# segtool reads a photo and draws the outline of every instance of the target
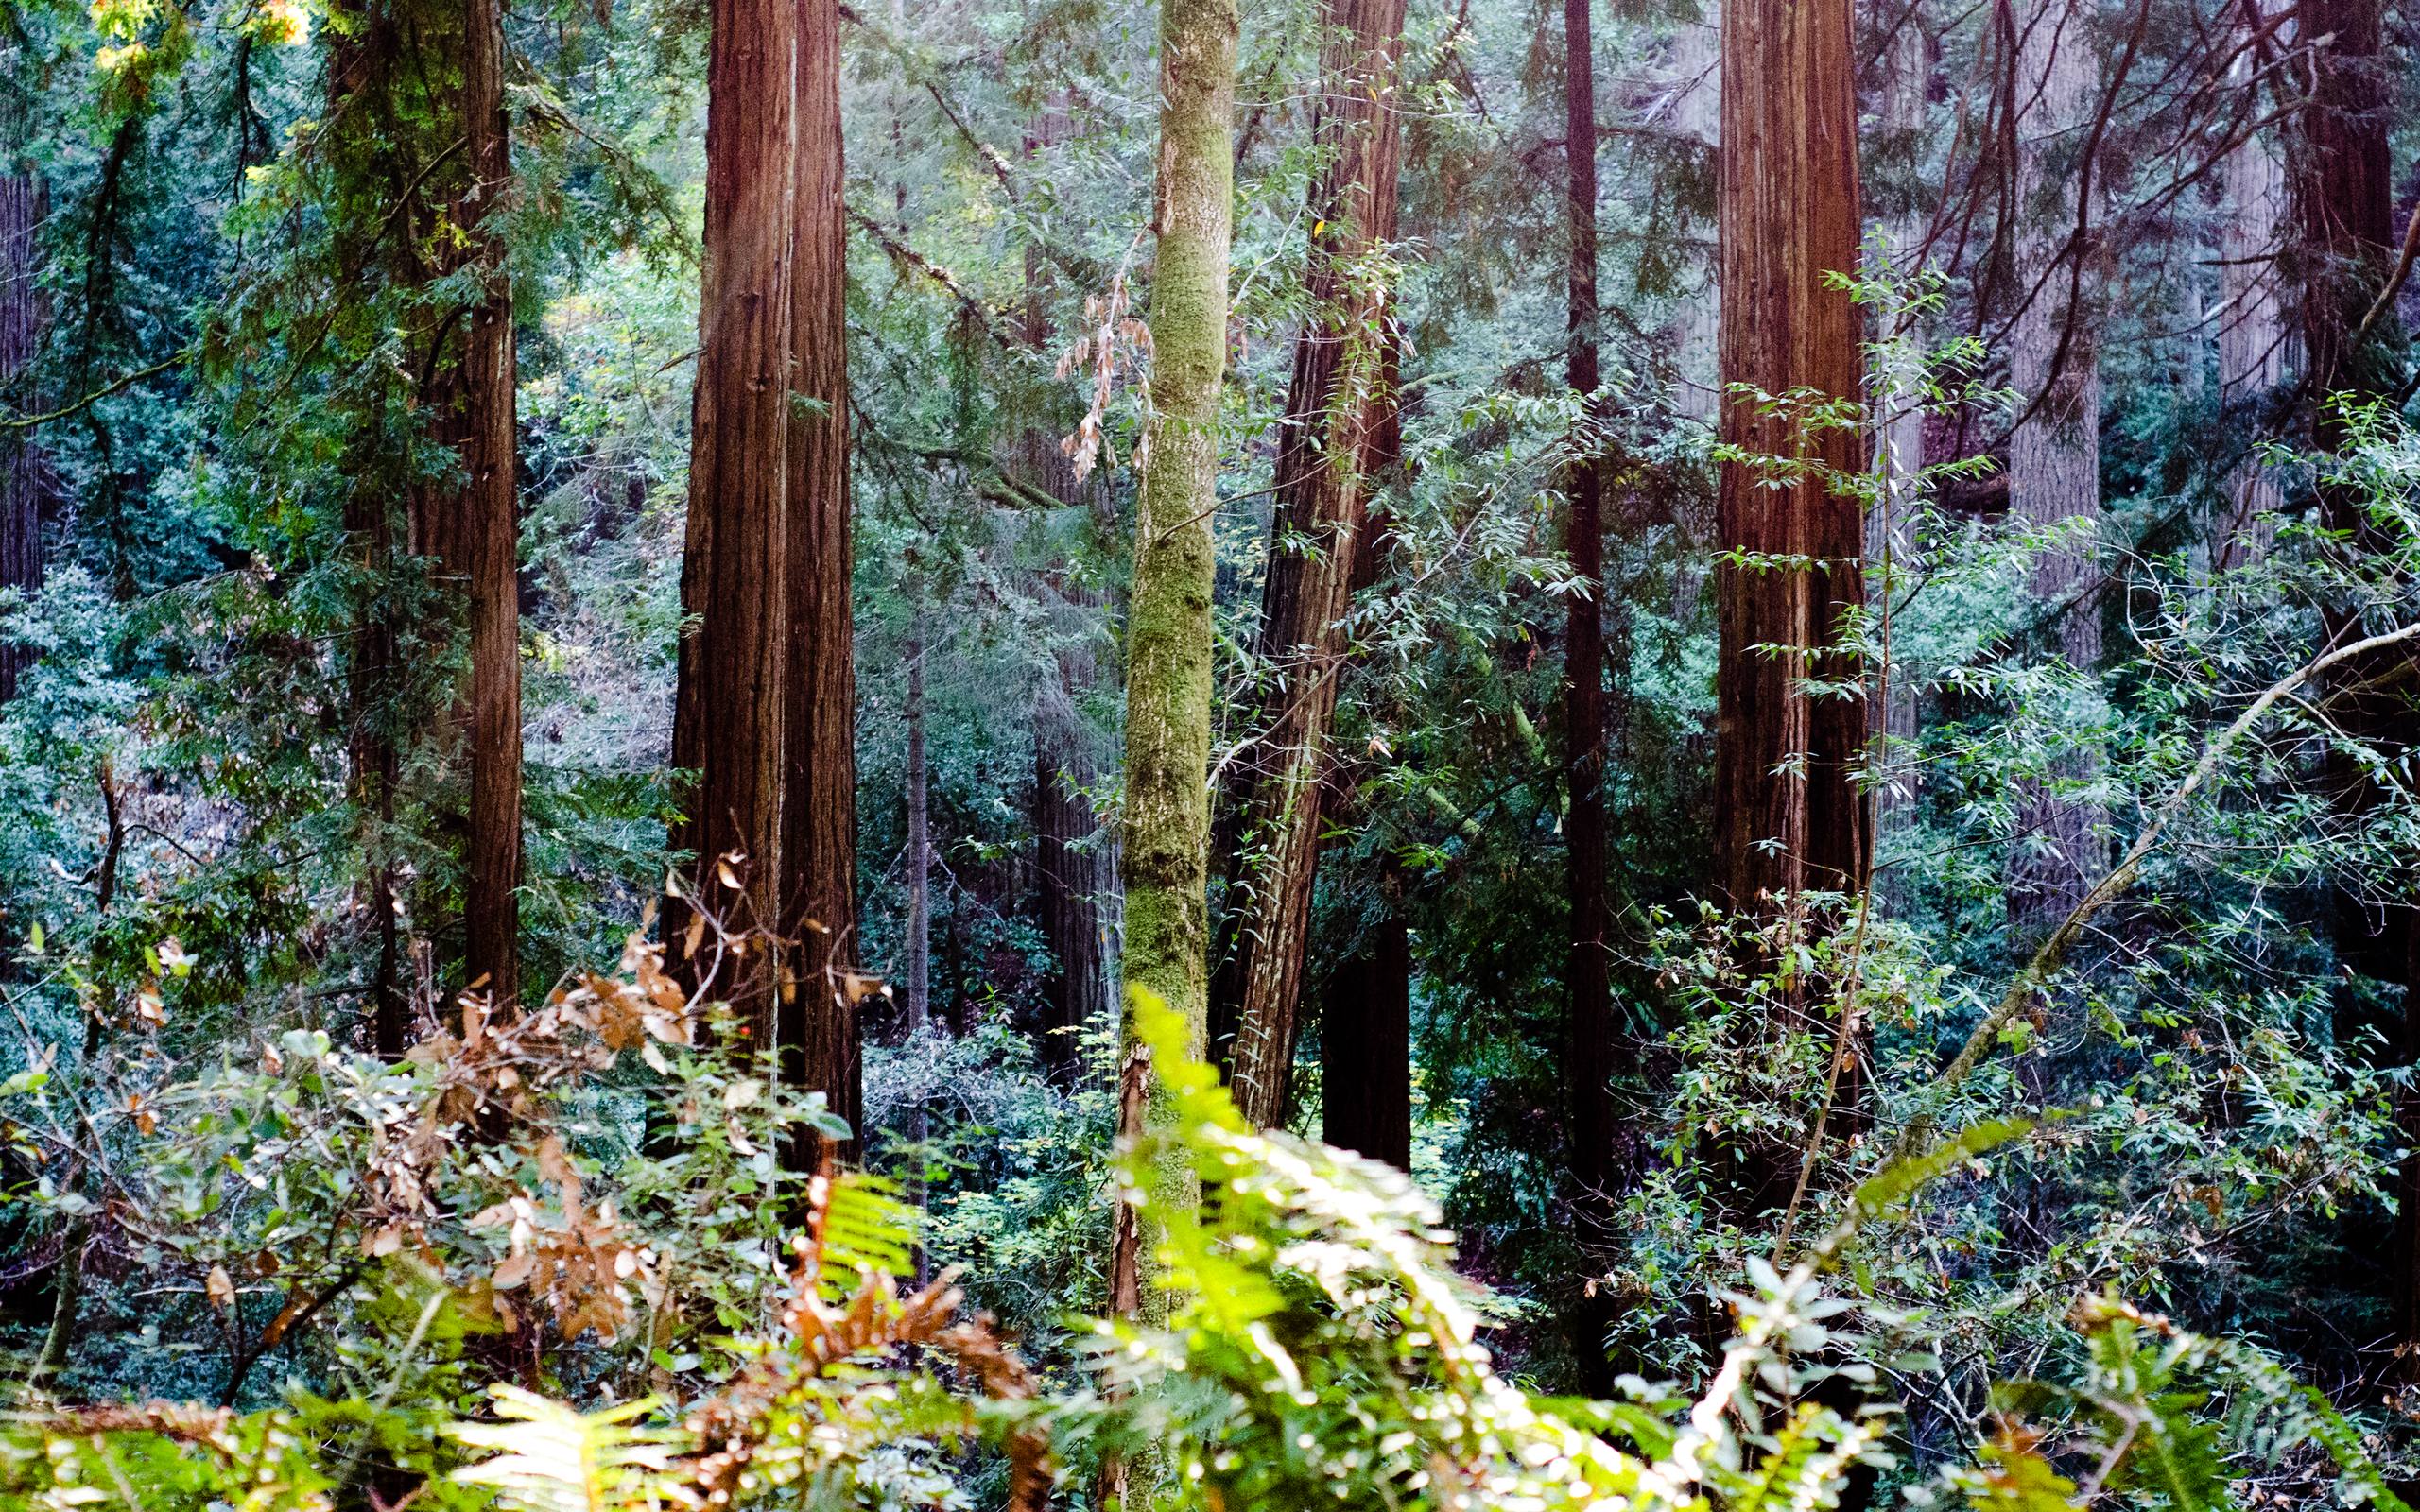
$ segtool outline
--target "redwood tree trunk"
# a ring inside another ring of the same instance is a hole
[[[1602,472],[1595,429],[1600,383],[1596,96],[1590,0],[1564,0],[1567,263],[1567,379],[1587,406],[1577,459],[1566,472],[1565,549],[1573,571],[1587,586],[1570,596],[1565,635],[1564,762],[1569,793],[1565,827],[1570,944],[1566,963],[1575,1174],[1587,1194],[1601,1200],[1616,1182],[1614,1115],[1609,1081],[1615,1065],[1609,972],[1608,848],[1603,782],[1606,719],[1603,597]]]
[[[1392,274],[1385,260],[1396,230],[1400,148],[1396,83],[1405,15],[1404,0],[1326,0],[1322,106],[1313,132],[1331,159],[1310,189],[1309,218],[1315,227],[1308,282],[1312,312],[1296,343],[1285,429],[1275,470],[1276,511],[1256,654],[1270,675],[1253,727],[1257,743],[1231,800],[1242,816],[1235,871],[1236,957],[1220,977],[1235,986],[1236,1028],[1230,1080],[1239,1109],[1259,1127],[1282,1125],[1287,1114],[1316,877],[1328,739],[1345,650],[1344,627],[1374,479],[1382,465],[1392,403],[1386,355],[1392,340]]]
[[[700,349],[694,397],[689,505],[682,588],[683,608],[694,627],[682,638],[673,740],[674,765],[698,772],[697,785],[675,843],[694,855],[694,906],[666,911],[666,937],[681,969],[739,1005],[758,1044],[773,1030],[774,979],[761,940],[735,958],[708,923],[692,952],[687,939],[700,912],[735,934],[778,927],[787,607],[786,581],[792,205],[796,189],[793,70],[798,12],[795,0],[712,0],[708,61],[707,173]]]
[[[1859,507],[1805,473],[1780,480],[1754,463],[1723,463],[1718,500],[1718,539],[1726,552],[1749,557],[1718,564],[1719,634],[1715,886],[1734,908],[1768,913],[1806,888],[1861,891],[1869,875],[1871,825],[1859,782],[1868,715],[1857,697],[1809,696],[1807,679],[1843,684],[1860,677],[1858,659],[1835,650],[1849,611],[1863,600]],[[1803,387],[1850,401],[1862,395],[1861,321],[1846,291],[1824,286],[1824,275],[1856,270],[1860,234],[1850,0],[1729,0],[1722,10],[1720,367],[1723,380],[1777,395]],[[1763,415],[1754,401],[1726,392],[1720,410],[1723,440],[1755,456],[1810,457],[1841,473],[1861,469],[1861,439],[1849,429],[1807,435],[1792,414]]]
[[[2063,0],[2047,0],[2026,17],[2018,49],[2017,78],[2030,107],[2019,116],[2017,264],[2019,286],[2033,291],[2011,331],[2011,380],[2030,412],[2011,436],[2008,475],[2011,516],[2033,527],[2098,525],[2101,515],[2099,474],[2100,387],[2097,350],[2099,273],[2095,164],[2084,159],[2099,94],[2099,57],[2083,10]],[[2065,789],[2090,778],[2098,763],[2092,751],[2059,752],[2048,782],[2024,784],[2018,802],[2019,839],[2009,869],[2009,920],[2020,939],[2038,939],[2072,910],[2106,868],[2100,808]],[[2041,553],[2031,571],[2031,593],[2048,622],[2047,639],[2071,667],[2089,673],[2100,661],[2100,619],[2086,550],[2072,542]]]
[[[837,0],[794,0],[798,44],[795,233],[790,240],[794,405],[787,435],[789,617],[781,897],[786,931],[800,943],[802,984],[782,1032],[786,1072],[801,1086],[826,1091],[831,1108],[856,1129],[861,1121],[861,1078],[857,995],[854,631],[851,594],[852,553],[846,352],[843,148],[838,103],[839,20]]]
[[[494,1003],[518,997],[518,888],[521,875],[523,772],[517,568],[516,355],[507,251],[493,216],[511,185],[511,163],[503,90],[504,43],[498,0],[465,0],[461,102],[471,186],[464,202],[464,219],[475,227],[473,252],[484,287],[469,317],[462,366],[465,492],[460,504],[470,614],[470,796],[465,908],[465,984],[484,982]]]
[[[2221,428],[2229,437],[2262,435],[2267,403],[2286,379],[2286,330],[2282,317],[2277,252],[2287,212],[2284,168],[2273,132],[2263,130],[2229,153],[2221,176],[2224,209],[2221,234],[2222,308],[2218,335]],[[2211,544],[2220,567],[2256,562],[2268,551],[2273,527],[2266,518],[2283,507],[2283,494],[2275,472],[2252,455],[2236,470]],[[2257,54],[2248,47],[2232,71],[2238,87],[2249,89]]]

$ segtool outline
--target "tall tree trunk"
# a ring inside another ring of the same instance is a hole
[[[908,912],[905,934],[903,970],[908,1034],[920,1036],[929,1020],[929,885],[930,868],[924,674],[924,615],[919,604],[908,644],[908,681],[905,709],[906,741],[905,772]]]
[[[1853,683],[1861,676],[1858,659],[1837,650],[1850,611],[1863,603],[1862,523],[1858,504],[1801,471],[1781,478],[1750,461],[1722,464],[1716,528],[1728,558],[1717,566],[1720,629],[1715,806],[1717,890],[1737,909],[1769,912],[1808,888],[1861,891],[1870,867],[1871,826],[1859,781],[1868,715],[1856,697],[1810,696],[1806,682]],[[1860,223],[1850,0],[1729,0],[1722,12],[1721,370],[1725,382],[1780,395],[1801,387],[1848,401],[1863,394],[1859,317],[1846,291],[1825,286],[1824,275],[1856,270]],[[1722,403],[1722,438],[1753,456],[1806,457],[1840,474],[1862,468],[1861,438],[1851,429],[1807,434],[1794,414],[1763,414],[1754,400],[1726,391]]]
[[[1615,1065],[1609,972],[1608,844],[1603,791],[1605,704],[1602,479],[1596,395],[1600,386],[1596,98],[1590,0],[1564,0],[1567,273],[1567,379],[1586,406],[1576,459],[1565,472],[1565,548],[1572,570],[1587,586],[1569,597],[1565,642],[1564,765],[1569,796],[1565,821],[1570,942],[1566,958],[1575,1172],[1585,1190],[1603,1195],[1616,1180],[1611,1076]]]
[[[1910,314],[1901,317],[1901,328],[1877,333],[1877,337],[1895,338],[1898,371],[1876,400],[1882,411],[1876,432],[1882,454],[1876,459],[1883,486],[1866,523],[1866,559],[1879,572],[1885,562],[1903,564],[1910,543],[1909,524],[1921,500],[1926,464],[1924,387],[1917,364],[1927,335]],[[1874,793],[1876,845],[1901,821],[1914,796],[1917,774],[1910,757],[1918,734],[1919,712],[1913,680],[1900,674],[1893,646],[1876,679],[1876,693],[1869,712],[1869,730],[1885,775]],[[1881,125],[1895,157],[1919,163],[1931,70],[1928,40],[1912,9],[1899,25],[1883,61]],[[1923,257],[1927,220],[1911,198],[1883,223],[1895,276],[1912,280]]]
[[[0,403],[19,411],[34,411],[26,385],[39,339],[39,293],[36,283],[36,232],[41,217],[42,183],[31,172],[18,172],[11,163],[0,176]],[[43,490],[39,455],[23,431],[0,438],[0,591],[12,590],[28,596],[40,593],[44,581],[42,532]],[[33,661],[32,649],[0,635],[0,705],[15,698],[21,676]]]
[[[704,260],[682,602],[693,627],[682,637],[673,737],[673,764],[699,775],[676,844],[694,854],[693,905],[666,910],[666,936],[679,968],[742,1009],[749,1033],[760,1046],[774,1030],[772,954],[758,937],[736,955],[719,935],[779,928],[788,606],[786,594],[792,207],[797,191],[794,76],[797,0],[713,0],[710,18]]]
[[[2101,256],[2097,248],[2098,165],[2085,158],[2100,89],[2098,51],[2088,26],[2089,10],[2064,0],[2047,0],[2024,18],[2015,75],[2030,107],[2019,115],[2017,286],[2033,292],[2011,332],[2012,382],[2030,411],[2010,438],[2009,497],[2011,516],[2033,527],[2098,526],[2101,515],[2099,473],[2100,386],[2096,337]],[[2011,925],[2021,940],[2035,939],[2070,912],[2106,868],[2100,808],[2059,788],[2089,780],[2098,761],[2090,751],[2073,751],[2056,757],[2048,783],[2027,783],[2019,793],[2019,844],[2009,867]],[[2049,618],[2047,638],[2072,668],[2089,674],[2100,662],[2102,633],[2087,542],[2045,550],[2030,573],[2032,599]]]
[[[2320,451],[2339,452],[2349,440],[2332,396],[2374,399],[2392,390],[2400,373],[2393,350],[2401,323],[2391,309],[2365,334],[2360,325],[2383,285],[2395,254],[2390,151],[2393,74],[2384,54],[2381,0],[2307,0],[2297,21],[2302,40],[2331,39],[2312,53],[2312,86],[2288,162],[2302,265],[2299,317],[2309,391],[2318,404],[2312,432]],[[2420,1062],[2420,933],[2410,908],[2390,908],[2381,918],[2348,891],[2338,899],[2334,932],[2337,954],[2361,973],[2405,985],[2399,1050],[2406,1064]],[[2414,675],[2413,660],[2401,648],[2345,666],[2330,691],[2327,710],[2340,730],[2394,761],[2420,741],[2409,705]],[[2420,1093],[2406,1086],[2397,1096],[2398,1125],[2410,1149],[2399,1174],[2394,1280],[2401,1343],[2397,1374],[2420,1380]],[[2322,486],[2320,499],[2324,524],[2345,533],[2352,551],[2375,551],[2380,544],[2366,516],[2366,495],[2358,488]],[[2365,766],[2338,755],[2327,773],[2337,805],[2350,815],[2366,814],[2381,798]],[[2340,644],[2364,632],[2354,613],[2332,606],[2325,616],[2330,639]]]
[[[498,0],[464,0],[461,105],[471,186],[462,205],[483,289],[470,314],[462,367],[466,438],[461,454],[466,488],[460,504],[470,605],[470,800],[465,911],[465,983],[484,982],[493,1001],[502,1004],[518,996],[518,887],[521,880],[523,773],[517,568],[516,355],[507,251],[495,216],[511,189],[512,171],[504,98],[504,42]]]
[[[1230,799],[1242,817],[1235,874],[1237,920],[1232,979],[1237,1001],[1231,1082],[1239,1109],[1259,1127],[1282,1125],[1287,1114],[1320,845],[1326,748],[1345,652],[1344,622],[1392,406],[1386,351],[1393,339],[1389,249],[1396,230],[1400,148],[1396,85],[1405,15],[1404,0],[1326,0],[1322,102],[1313,136],[1330,159],[1312,186],[1307,215],[1314,226],[1308,285],[1311,312],[1298,339],[1275,476],[1276,510],[1256,653],[1270,676],[1253,727],[1257,745]]]
[[[1106,858],[1094,839],[1101,826],[1086,793],[1100,778],[1093,738],[1070,693],[1070,686],[1090,683],[1089,655],[1076,667],[1064,660],[1044,666],[1037,682],[1032,717],[1036,766],[1034,800],[1039,925],[1051,960],[1037,1046],[1039,1058],[1056,1083],[1072,1087],[1079,1059],[1078,1034],[1101,1021],[1109,1006],[1099,901],[1110,885]]]
[[[2228,438],[2260,435],[2267,403],[2285,380],[2287,334],[2281,311],[2277,253],[2288,213],[2284,170],[2273,131],[2253,135],[2228,155],[2221,178],[2224,201],[2221,239],[2221,310],[2218,333],[2220,430]],[[2220,567],[2245,565],[2265,557],[2274,529],[2268,518],[2283,506],[2283,494],[2275,472],[2253,455],[2237,467],[2211,544]],[[2237,88],[2249,92],[2256,55],[2248,46],[2232,70]]]
[[[1328,986],[1322,1026],[1322,1140],[1408,1171],[1410,1163],[1410,946],[1398,879],[1391,874],[1381,880],[1379,914],[1368,927],[1359,948],[1337,970]]]
[[[1208,766],[1211,728],[1219,410],[1226,359],[1237,10],[1233,0],[1163,0],[1161,11],[1161,134],[1150,317],[1152,404],[1137,516],[1128,636],[1126,795],[1123,813],[1126,982],[1163,1000],[1185,1025],[1188,1054],[1206,1053]],[[1139,1280],[1153,1248],[1150,1210],[1120,1205],[1111,1267],[1118,1302],[1150,1305]],[[1192,1206],[1200,1197],[1182,1161],[1172,1160],[1155,1174],[1152,1208]],[[1130,1043],[1121,1078],[1120,1128],[1128,1139],[1137,1132],[1145,1100],[1132,1094],[1141,1046]]]
[[[341,507],[349,552],[358,552],[364,579],[356,596],[347,669],[349,798],[354,810],[365,875],[364,906],[371,956],[368,1000],[372,1047],[383,1059],[399,1059],[408,1047],[408,986],[402,980],[404,964],[393,830],[400,763],[394,732],[395,638],[387,594],[394,574],[395,507],[374,481],[376,466],[358,468]],[[370,154],[371,173],[384,182],[392,178],[390,162],[383,161],[391,129],[385,83],[394,69],[399,45],[391,20],[384,7],[364,12],[357,31],[332,33],[328,77],[330,118],[347,124],[343,150]],[[375,447],[383,423],[362,426],[364,450]]]
[[[856,868],[852,508],[848,443],[849,387],[846,364],[844,159],[839,111],[839,10],[836,0],[795,0],[798,31],[796,230],[791,241],[794,392],[787,441],[789,612],[781,918],[801,950],[800,985],[782,1032],[786,1073],[800,1086],[825,1091],[832,1109],[856,1128],[861,1120],[861,1069],[857,1008]]]

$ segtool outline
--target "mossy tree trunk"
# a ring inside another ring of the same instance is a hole
[[[1124,843],[1125,982],[1163,999],[1186,1023],[1189,1054],[1206,1054],[1208,770],[1212,713],[1214,541],[1220,402],[1226,359],[1237,11],[1233,0],[1162,0],[1162,129],[1150,323],[1152,352],[1150,422],[1138,512],[1129,615]],[[1141,1281],[1154,1246],[1147,1211],[1121,1208],[1112,1268],[1118,1301],[1148,1308],[1153,1299]],[[1181,1205],[1199,1200],[1181,1168],[1164,1168],[1153,1206]],[[1121,1096],[1121,1124],[1131,1135],[1144,1099]],[[1129,1044],[1128,1077],[1134,1075],[1140,1045]]]

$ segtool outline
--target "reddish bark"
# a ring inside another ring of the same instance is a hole
[[[698,773],[697,786],[674,843],[694,854],[696,905],[735,933],[779,927],[786,654],[788,648],[786,496],[795,131],[796,0],[712,0],[708,57],[707,175],[700,349],[693,409],[690,493],[681,600],[694,627],[682,640],[673,739],[673,764]],[[679,968],[737,1005],[759,1043],[773,1031],[774,980],[761,942],[735,960],[707,927],[695,953],[686,948],[694,915],[685,907],[666,911],[667,938]]]
[[[1719,643],[1715,887],[1736,908],[1764,912],[1807,888],[1861,891],[1869,875],[1871,824],[1858,782],[1868,715],[1855,696],[1809,696],[1808,679],[1842,685],[1859,678],[1858,659],[1833,649],[1863,593],[1860,508],[1801,468],[1780,475],[1754,463],[1725,462],[1718,500]],[[1848,292],[1824,286],[1824,275],[1856,270],[1860,234],[1851,7],[1846,0],[1730,0],[1722,11],[1720,365],[1723,381],[1778,396],[1802,387],[1853,402],[1862,396],[1861,324]],[[1853,428],[1807,434],[1792,413],[1769,414],[1753,399],[1726,391],[1721,407],[1722,439],[1753,455],[1803,460],[1843,473],[1862,468],[1861,440]]]
[[[852,562],[845,313],[844,160],[838,100],[839,19],[837,0],[795,0],[797,150],[790,324],[794,403],[788,419],[786,564],[789,585],[781,878],[782,919],[799,947],[799,988],[781,1026],[786,1074],[800,1086],[825,1091],[833,1110],[856,1129],[861,1119],[859,1031],[856,1001],[856,719],[851,586]]]
[[[484,981],[493,1001],[503,1003],[518,996],[518,891],[522,862],[522,745],[517,558],[516,354],[506,247],[494,215],[510,190],[512,171],[503,90],[504,43],[498,0],[465,0],[461,102],[471,184],[461,205],[483,290],[470,313],[462,362],[464,487],[459,505],[470,614],[469,772],[464,973],[466,985]]]
[[[1255,743],[1230,802],[1241,824],[1233,865],[1234,955],[1220,966],[1214,1015],[1235,1019],[1231,1081],[1239,1109],[1261,1127],[1282,1124],[1287,1113],[1317,867],[1327,744],[1346,646],[1343,629],[1374,479],[1383,466],[1392,404],[1387,352],[1392,343],[1392,274],[1384,261],[1396,231],[1400,149],[1396,87],[1405,13],[1404,0],[1326,0],[1322,103],[1313,134],[1330,159],[1310,190],[1309,215],[1315,226],[1308,288],[1313,312],[1296,343],[1285,429],[1275,471],[1276,518],[1256,651],[1274,672],[1254,722]]]

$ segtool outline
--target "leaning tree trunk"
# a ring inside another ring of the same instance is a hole
[[[40,221],[41,181],[29,172],[0,173],[0,405],[28,414],[38,407],[26,390],[39,338],[39,293],[36,283],[36,232]],[[39,455],[22,430],[0,437],[0,589],[29,596],[39,593],[44,581],[41,518],[43,502]],[[15,698],[21,677],[34,658],[31,648],[0,635],[0,705]]]
[[[518,995],[518,887],[521,880],[523,773],[517,560],[516,357],[507,252],[496,215],[512,183],[504,94],[504,42],[498,0],[465,0],[461,112],[471,184],[462,206],[482,288],[469,314],[461,379],[465,403],[464,489],[458,507],[470,614],[470,793],[465,900],[465,984],[484,984],[492,1002],[506,1003]]]
[[[861,1118],[856,920],[854,629],[852,608],[852,503],[847,439],[844,161],[838,101],[839,10],[836,0],[796,0],[798,47],[795,232],[790,243],[795,402],[788,426],[788,642],[781,918],[802,952],[802,983],[782,1031],[786,1073],[800,1086],[825,1091],[832,1109],[856,1128]]]
[[[1219,413],[1227,346],[1236,9],[1233,0],[1163,0],[1161,15],[1162,137],[1155,218],[1157,248],[1150,319],[1152,403],[1137,517],[1128,629],[1126,793],[1123,813],[1126,982],[1163,1000],[1185,1025],[1185,1050],[1197,1059],[1206,1053],[1208,759],[1211,737],[1215,569],[1212,519],[1218,506]],[[1111,1263],[1114,1305],[1147,1308],[1162,1297],[1141,1280],[1151,1248],[1150,1211],[1120,1205]],[[1181,1160],[1171,1160],[1155,1174],[1151,1207],[1189,1206],[1200,1199]],[[1130,1041],[1121,1075],[1120,1122],[1124,1138],[1137,1134],[1146,1098],[1134,1095],[1141,1047]]]
[[[1285,425],[1275,470],[1276,510],[1256,652],[1270,677],[1253,730],[1255,745],[1231,799],[1242,817],[1232,897],[1237,901],[1234,964],[1220,972],[1237,992],[1231,1083],[1239,1110],[1258,1126],[1281,1125],[1287,1115],[1320,846],[1326,748],[1346,647],[1344,628],[1374,477],[1382,462],[1389,413],[1387,350],[1392,338],[1391,245],[1396,229],[1400,147],[1396,82],[1405,15],[1404,0],[1326,0],[1322,105],[1313,134],[1331,158],[1311,188],[1310,315],[1297,341]]]
[[[2010,335],[2012,381],[2028,411],[2010,438],[2010,514],[2031,527],[2069,530],[2097,528],[2101,515],[2099,476],[2100,385],[2097,350],[2100,256],[2094,210],[2100,183],[2089,151],[2099,88],[2098,55],[2088,29],[2088,10],[2063,0],[2048,0],[2025,19],[2015,75],[2031,106],[2019,115],[2017,284],[2031,294]],[[2037,939],[2071,912],[2105,871],[2104,814],[2074,791],[2098,769],[2096,753],[2080,749],[2057,754],[2047,782],[2023,783],[2018,799],[2018,842],[2009,868],[2009,921],[2020,940]],[[2101,652],[2100,618],[2088,541],[2070,538],[2037,557],[2031,574],[2031,599],[2048,618],[2047,638],[2072,669],[2083,675],[2096,670]]]
[[[694,856],[690,904],[666,912],[667,939],[679,969],[741,1008],[752,1040],[761,1047],[774,1029],[772,953],[757,938],[739,955],[724,938],[779,927],[788,605],[786,593],[792,221],[796,185],[793,69],[798,14],[795,0],[712,0],[708,61],[707,175],[700,347],[693,406],[689,509],[682,586],[682,605],[692,625],[681,640],[673,739],[674,765],[698,772],[697,786],[674,842]]]
[[[1850,428],[1808,432],[1793,412],[1768,413],[1753,399],[1726,390],[1721,406],[1722,439],[1753,457],[1804,458],[1818,466],[1777,472],[1754,461],[1727,461],[1720,469],[1717,533],[1726,557],[1717,566],[1719,627],[1715,887],[1735,909],[1772,914],[1809,888],[1860,892],[1869,875],[1871,830],[1860,782],[1867,716],[1858,698],[1811,696],[1807,682],[1854,683],[1861,675],[1858,658],[1838,647],[1863,598],[1862,522],[1856,499],[1826,486],[1821,473],[1854,474],[1863,466],[1861,438]],[[1720,367],[1724,382],[1779,395],[1802,388],[1853,403],[1863,396],[1859,317],[1846,290],[1825,286],[1825,275],[1856,271],[1860,225],[1850,0],[1729,0],[1722,9]]]

